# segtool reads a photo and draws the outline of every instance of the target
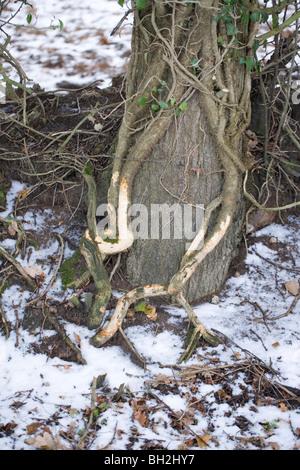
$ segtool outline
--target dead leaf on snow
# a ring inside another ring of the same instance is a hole
[[[270,442],[269,440],[268,445],[274,450],[280,450],[280,447],[278,443],[276,442]]]
[[[37,422],[33,422],[35,423],[32,423],[28,425],[27,424],[26,430],[27,428],[27,433],[30,435],[35,434],[37,431],[42,425],[42,423]]]
[[[79,335],[74,332],[75,340],[78,344],[79,348],[80,350],[81,348],[81,340],[79,336]]]
[[[203,448],[209,446],[209,442],[212,437],[212,435],[208,434],[200,436],[196,436],[197,444],[199,448]]]
[[[58,436],[54,437],[49,433],[44,431],[43,435],[40,435],[35,437],[31,437],[27,439],[26,438],[26,443],[38,449],[43,450],[69,450],[66,446],[62,444],[60,439]]]
[[[289,293],[295,296],[299,293],[300,287],[297,281],[293,280],[286,282],[285,285],[286,288]]]
[[[282,412],[284,412],[288,411],[288,409],[284,402],[280,402],[282,403],[279,403],[279,407]]]
[[[45,273],[38,267],[36,265],[34,266],[26,266],[23,268],[26,273],[32,278],[34,278],[38,276],[44,281],[45,277]]]
[[[14,236],[18,230],[18,225],[16,221],[14,220],[12,220],[9,225],[8,228],[8,232],[10,236]]]
[[[143,400],[132,400],[131,399],[130,404],[133,409],[133,419],[138,421],[141,425],[143,427],[148,427],[149,423],[149,419],[147,406]]]

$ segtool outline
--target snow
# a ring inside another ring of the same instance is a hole
[[[67,431],[71,423],[75,421],[78,431],[84,427],[83,412],[90,404],[91,383],[94,377],[105,374],[107,386],[116,393],[122,383],[136,397],[142,397],[149,384],[161,374],[174,378],[174,366],[183,352],[182,338],[167,330],[156,334],[153,328],[134,324],[126,329],[126,333],[139,352],[148,362],[146,370],[139,366],[119,346],[111,346],[100,349],[93,348],[88,342],[92,334],[87,328],[65,323],[65,328],[70,339],[80,338],[82,355],[88,363],[84,366],[34,353],[30,346],[36,339],[24,330],[18,337],[13,327],[9,340],[0,335],[0,425],[13,422],[17,425],[12,435],[0,433],[0,450],[35,449],[26,443],[28,436],[27,424],[38,421],[42,423],[52,422],[51,433],[56,436],[61,430]],[[284,385],[300,389],[300,313],[298,302],[290,314],[277,320],[271,319],[286,312],[295,298],[283,288],[286,281],[299,278],[300,244],[299,234],[300,220],[291,216],[288,225],[273,224],[252,235],[257,241],[251,248],[246,259],[247,273],[229,279],[220,294],[220,304],[205,303],[195,307],[195,312],[206,328],[218,330],[235,342],[205,350],[199,346],[185,366],[192,365],[204,366],[210,360],[217,360],[220,365],[232,364],[237,353],[243,359],[247,351],[280,373],[276,380]],[[100,86],[106,86],[112,76],[123,70],[126,64],[126,54],[130,49],[130,25],[111,38],[109,34],[124,13],[115,0],[100,0],[93,2],[82,0],[74,7],[74,1],[50,0],[42,3],[32,0],[37,15],[34,19],[35,28],[46,28],[33,33],[28,27],[15,29],[12,50],[31,79],[47,89],[55,89],[60,81],[65,80],[79,84],[85,84],[94,80],[104,80]],[[219,384],[209,384],[199,380],[194,396],[200,401],[204,400],[211,405],[210,415],[196,411],[193,433],[200,435],[211,433],[214,437],[206,449],[235,450],[238,442],[229,436],[243,438],[262,437],[268,450],[275,441],[281,450],[299,448],[300,413],[295,409],[283,409],[278,406],[255,406],[252,400],[233,410],[229,403],[217,402],[214,395],[220,388]],[[134,451],[140,449],[141,443],[131,441],[133,427],[140,433],[141,441],[159,442],[168,450],[180,449],[184,439],[182,434],[172,426],[166,406],[153,413],[152,427],[143,427],[137,420],[133,421],[133,411],[128,401],[122,404],[113,403],[101,416],[107,424],[100,426],[90,448],[125,450],[130,443]],[[14,325],[23,318],[26,305],[33,295],[18,285],[11,285],[3,294],[1,301],[6,318]],[[59,242],[54,238],[31,255],[30,265],[42,261],[46,286],[53,274],[47,263],[48,257],[59,251]],[[165,395],[158,390],[153,391],[173,412],[186,413],[190,407],[184,385],[179,385],[180,392]],[[21,221],[25,230],[40,231],[54,221],[50,211],[33,212],[28,210]],[[14,180],[8,195],[8,208],[0,217],[12,215],[17,196],[26,186]],[[170,324],[183,328],[186,316],[182,308],[170,306],[166,309],[171,315]],[[65,300],[73,293],[68,290],[62,293],[58,278],[56,283],[48,292],[49,297]],[[284,246],[272,249],[262,241],[262,237],[275,237]],[[237,417],[241,415],[251,423],[247,431],[243,431],[235,424]],[[239,380],[232,383],[232,394],[239,395],[243,383],[243,372]],[[49,23],[58,24],[58,18],[64,23],[63,31],[48,29]],[[255,302],[268,314],[267,327],[262,318],[262,313],[253,306]],[[2,245],[8,250],[14,250],[15,240],[7,239]],[[261,423],[277,423],[268,435]],[[293,254],[282,264],[280,256],[284,250]],[[281,269],[262,259],[256,253],[281,265]],[[152,397],[147,403],[150,408],[160,404]],[[52,336],[53,331],[43,330],[44,337]],[[256,449],[249,440],[245,448]],[[67,246],[65,256],[70,256],[72,250]],[[54,231],[62,233],[64,226],[59,226]],[[75,67],[82,61],[81,71]],[[298,273],[289,271],[298,266]],[[198,450],[196,444],[188,450]],[[19,263],[26,264],[19,256]],[[56,412],[56,420],[51,419]],[[69,413],[70,406],[74,413]]]
[[[69,337],[74,340],[75,336],[80,338],[82,355],[88,363],[84,366],[34,353],[29,346],[36,340],[29,332],[23,330],[17,339],[14,328],[8,340],[0,336],[0,424],[15,422],[18,430],[11,436],[1,435],[0,440],[0,450],[35,448],[25,443],[28,436],[27,425],[34,421],[45,422],[57,411],[58,417],[51,430],[52,435],[68,428],[75,419],[78,427],[83,426],[81,414],[90,404],[91,383],[93,378],[106,373],[106,385],[116,393],[121,384],[125,384],[132,394],[141,397],[151,382],[162,374],[172,379],[174,372],[173,368],[183,351],[182,339],[172,331],[164,331],[157,334],[147,325],[131,325],[126,330],[128,337],[148,363],[146,369],[133,363],[130,357],[118,345],[97,349],[88,344],[92,334],[87,328],[66,322],[64,326]],[[276,380],[285,385],[300,389],[300,324],[299,305],[296,305],[292,313],[276,321],[270,319],[283,313],[291,306],[293,296],[282,290],[282,284],[292,277],[290,272],[278,269],[252,252],[246,257],[247,273],[230,278],[221,293],[219,304],[204,303],[194,308],[199,319],[210,329],[217,329],[235,342],[225,347],[221,345],[207,352],[199,346],[186,365],[203,366],[211,356],[224,365],[232,363],[233,354],[249,352],[280,373]],[[214,394],[221,388],[216,384],[207,384],[200,381],[195,392],[198,401],[205,399],[213,411],[211,416],[196,414],[197,422],[193,427],[195,434],[204,435],[208,425],[214,427],[213,436],[217,439],[218,445],[210,441],[209,449],[231,450],[236,448],[236,442],[227,436],[238,436],[242,439],[245,434],[236,424],[237,417],[241,415],[251,423],[248,436],[263,436],[266,449],[278,444],[280,449],[289,450],[300,444],[295,430],[300,428],[300,413],[295,409],[284,410],[274,405],[256,407],[251,400],[233,411],[229,403],[216,402]],[[129,443],[129,428],[132,424],[132,409],[127,401],[120,410],[117,404],[109,407],[101,417],[105,419],[105,426],[100,427],[90,449],[105,448],[123,450]],[[300,251],[299,234],[300,220],[290,216],[290,223],[284,226],[273,224],[251,236],[258,239],[251,249],[275,259],[278,252],[267,247],[261,240],[262,236],[279,238],[286,249],[292,250],[294,259],[299,267]],[[165,408],[154,413],[155,427],[142,427],[138,421],[133,422],[135,427],[145,440],[162,442],[169,451],[179,449],[183,438],[172,426]],[[11,285],[3,294],[1,301],[7,320],[15,324],[17,318],[21,321],[27,303],[33,295],[16,285]],[[171,410],[183,415],[188,411],[188,400],[184,394],[163,394],[154,389],[156,393]],[[31,231],[39,231],[50,219],[49,209],[34,215],[29,211],[23,217]],[[45,261],[46,285],[52,274],[47,271],[46,257],[60,249],[56,241],[39,248],[30,262],[33,266],[37,260]],[[25,187],[14,180],[9,196],[9,209],[5,212],[6,216],[12,213],[18,192]],[[172,315],[171,324],[181,326],[185,315],[181,308],[169,306],[165,309]],[[254,321],[259,314],[248,301],[258,302],[263,310],[268,310],[268,329],[263,322]],[[49,297],[64,298],[71,295],[70,290],[62,293],[58,279],[56,284],[49,292]],[[243,377],[241,373],[240,380],[232,382],[232,394],[237,395],[242,392]],[[261,423],[275,423],[269,438]],[[53,335],[53,331],[43,330],[44,337]],[[22,406],[14,407],[15,402],[21,402]],[[118,437],[113,439],[117,425]],[[8,242],[5,247],[13,249]],[[139,448],[137,443],[133,450]]]
[[[16,28],[12,26],[5,29],[13,38],[9,52],[19,61],[32,83],[38,83],[43,88],[50,90],[56,89],[61,81],[65,81],[79,85],[85,85],[96,80],[103,80],[99,87],[105,87],[109,85],[113,76],[117,75],[125,70],[126,60],[131,47],[131,26],[132,18],[129,16],[118,31],[113,36],[109,35],[127,10],[126,3],[122,9],[115,0],[99,0],[92,2],[88,0],[82,0],[74,5],[74,1],[60,0],[42,1],[34,0],[29,2],[33,9],[29,6],[23,8],[13,23],[24,26]],[[27,13],[32,13],[33,17],[30,27],[26,22]],[[59,19],[63,24],[63,28],[60,32]],[[16,4],[10,8],[17,8],[20,4]],[[54,31],[51,26],[58,26]]]

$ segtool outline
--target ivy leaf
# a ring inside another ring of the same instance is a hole
[[[169,107],[167,103],[165,101],[161,100],[158,102],[158,103],[161,109],[168,109]]]
[[[195,59],[190,62],[190,63],[194,68],[198,68],[198,62],[199,62],[197,58],[195,58]]]
[[[180,104],[179,107],[180,110],[183,111],[187,108],[187,102],[184,102]]]
[[[28,14],[26,18],[27,23],[30,24],[32,20],[32,14]]]
[[[64,25],[62,20],[58,19],[60,27],[60,33],[63,29]]]
[[[268,21],[269,16],[267,12],[262,11],[262,22],[265,23]]]
[[[231,23],[227,23],[226,26],[228,36],[229,35],[236,35],[238,33],[238,29]]]
[[[136,5],[139,10],[144,8],[146,5],[148,0],[134,0],[136,1]]]
[[[250,18],[254,21],[258,22],[260,19],[260,12],[259,10],[255,10],[255,11],[251,13]]]
[[[247,23],[249,15],[249,13],[250,12],[247,11],[243,12],[241,16],[242,20],[242,23],[245,25]]]
[[[275,28],[277,27],[278,23],[278,16],[275,12],[273,15],[272,13],[272,27]]]
[[[138,101],[138,105],[141,106],[145,107],[148,102],[148,98],[144,97],[141,97]]]
[[[118,0],[118,4],[122,7],[123,7],[125,0]]]
[[[255,39],[253,45],[254,53],[258,50],[259,46],[259,40],[257,39]]]
[[[152,104],[151,109],[154,111],[158,111],[160,109],[159,105],[155,104]]]

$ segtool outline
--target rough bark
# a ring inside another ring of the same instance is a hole
[[[204,208],[221,193],[224,177],[224,170],[220,161],[218,145],[214,136],[210,131],[198,91],[189,101],[187,110],[175,123],[174,121],[159,143],[155,147],[148,161],[143,164],[134,181],[132,203],[144,203],[150,215],[152,204],[180,205],[183,213],[184,204],[198,205],[203,204]],[[186,244],[192,240],[182,239],[174,239],[172,235],[168,240],[158,239],[136,240],[126,256],[126,273],[128,278],[132,283],[141,285],[155,283],[163,284],[169,281],[179,268],[183,256],[186,250]],[[230,262],[236,254],[236,247],[240,240],[241,228],[243,221],[242,187],[241,187],[234,221],[221,243],[207,257],[197,269],[184,290],[185,296],[189,301],[195,301],[219,289],[225,279]],[[212,228],[216,219],[216,214],[212,219],[210,224]],[[171,236],[173,227],[171,219]]]

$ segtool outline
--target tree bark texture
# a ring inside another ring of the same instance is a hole
[[[220,150],[213,135],[210,130],[201,101],[200,93],[196,92],[189,101],[187,110],[173,123],[153,150],[147,162],[143,164],[135,179],[133,190],[132,202],[145,204],[150,216],[152,204],[180,205],[184,214],[184,204],[198,205],[203,204],[204,208],[221,193],[223,182],[224,171],[219,156]],[[186,244],[192,240],[173,238],[171,219],[171,239],[151,239],[149,233],[149,238],[145,240],[136,240],[125,258],[126,274],[132,284],[144,285],[153,283],[164,284],[176,273],[186,250]],[[209,254],[195,272],[185,287],[184,292],[186,299],[191,302],[199,300],[206,295],[218,290],[224,281],[231,261],[236,254],[236,249],[240,240],[243,217],[242,186],[241,188],[234,219],[226,235],[213,252]],[[210,226],[213,227],[217,214],[211,220]]]
[[[174,114],[166,130],[148,153],[146,162],[141,163],[135,175],[132,187],[132,202],[145,204],[150,215],[152,204],[203,204],[204,208],[221,193],[224,181],[224,157],[228,158],[223,138],[227,128],[233,139],[227,144],[238,159],[242,157],[241,134],[239,130],[249,118],[249,74],[229,50],[224,54],[226,62],[224,67],[221,58],[222,52],[218,51],[217,37],[224,33],[225,26],[212,21],[218,2],[203,2],[189,7],[173,5],[173,10],[163,2],[156,2],[156,15],[154,21],[150,11],[137,14],[133,32],[131,65],[127,76],[129,96],[147,96],[147,90],[157,87],[162,81],[168,85],[169,96],[188,97],[187,109],[174,118]],[[167,283],[178,269],[186,249],[186,239],[154,240],[150,238],[146,240],[136,240],[128,253],[124,254],[126,275],[132,284]],[[189,301],[195,301],[219,289],[225,279],[230,262],[235,255],[243,221],[242,187],[241,183],[233,222],[221,243],[203,261],[185,287],[184,292]],[[148,135],[147,129],[133,134],[129,140],[132,147],[142,137],[147,142]],[[127,133],[131,134],[131,127],[134,120],[128,108],[128,120]],[[248,23],[241,28],[244,37],[249,36],[251,27]],[[142,106],[137,112],[135,123],[142,119]],[[212,228],[217,217],[217,210],[209,222]],[[193,69],[190,65],[197,60],[199,65]],[[193,83],[193,73],[200,77]],[[188,70],[189,74],[185,76],[183,69]],[[162,112],[161,120],[167,119]],[[239,102],[243,109],[237,109]],[[168,45],[174,45],[173,51]],[[241,111],[244,115],[241,121]]]

